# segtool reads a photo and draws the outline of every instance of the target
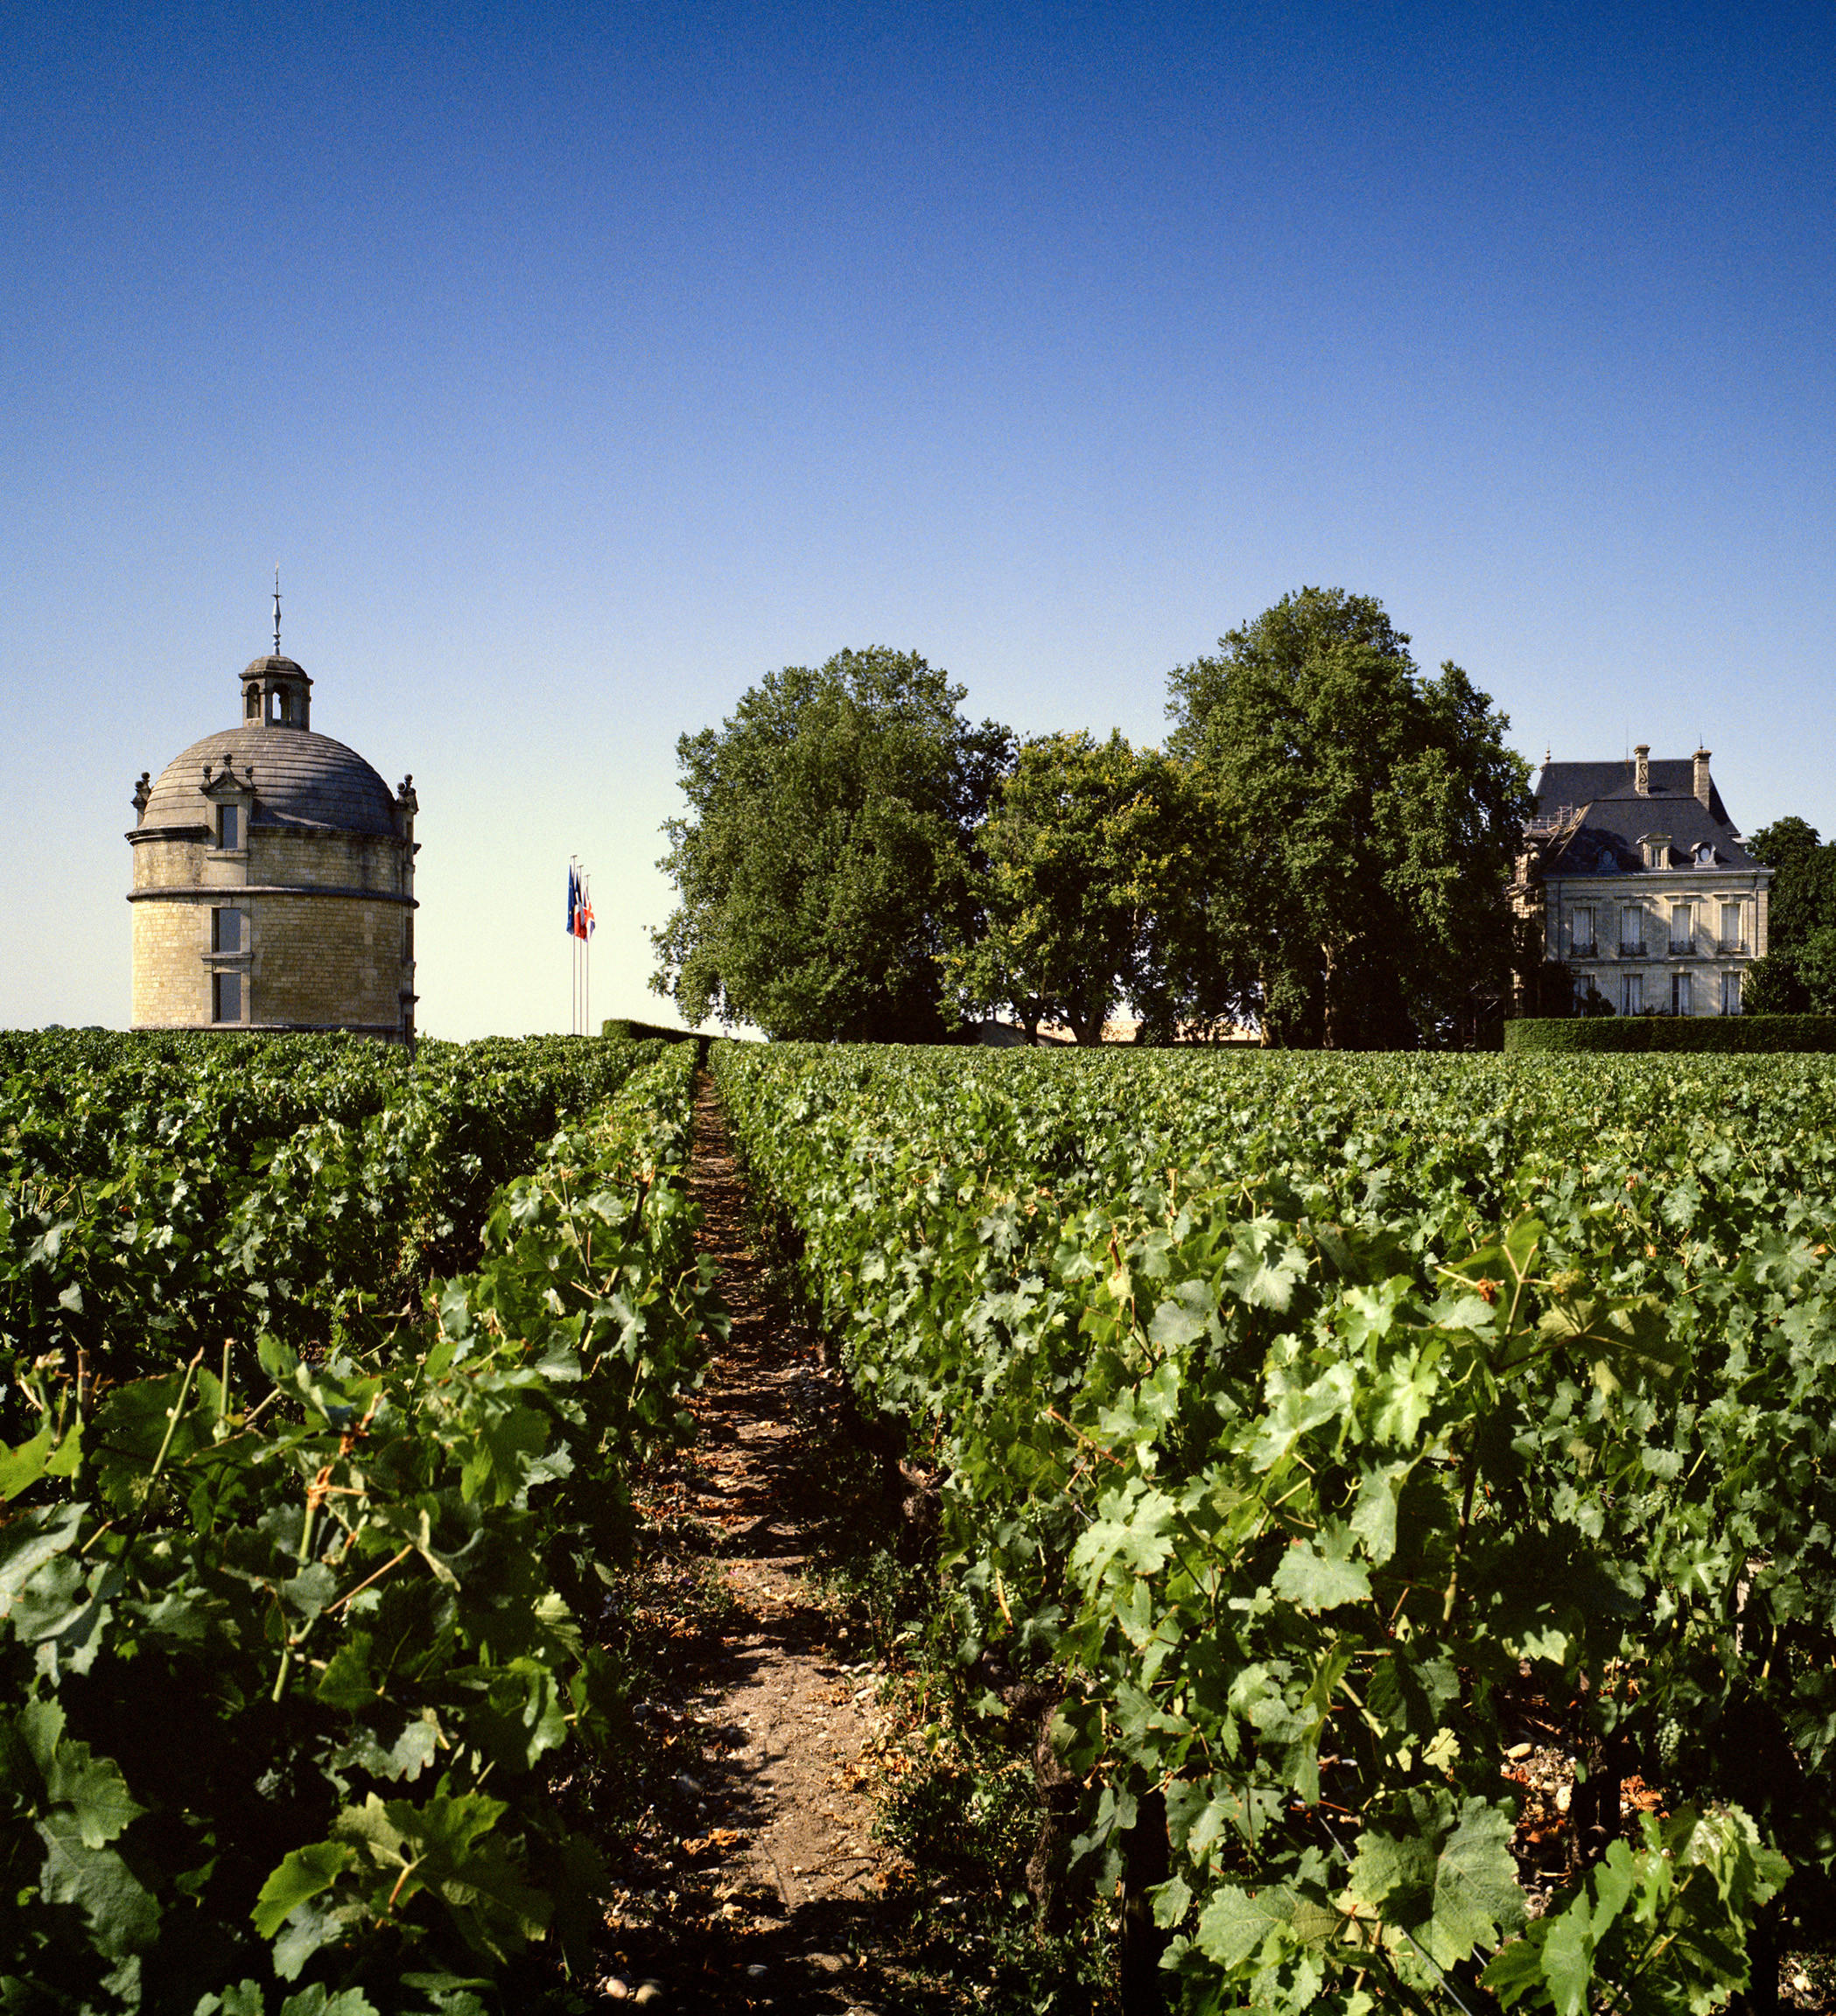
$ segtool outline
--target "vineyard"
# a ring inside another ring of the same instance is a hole
[[[1103,1916],[1123,2009],[1686,2011],[1772,2006],[1779,1956],[1824,1944],[1836,1912],[1836,1491],[1829,1481],[1836,1346],[1836,1085],[1813,1058],[1457,1058],[966,1051],[718,1044],[711,1061],[756,1208],[851,1389],[857,1432],[914,1508],[929,1620],[964,1704],[1037,1773],[1038,1840],[1026,1873],[1042,1927]],[[692,1432],[687,1404],[722,1322],[688,1194],[695,1045],[550,1040],[388,1052],[356,1040],[0,1035],[0,2007],[11,2016],[483,2016],[594,1978],[619,1787],[644,1682],[621,1643],[621,1579],[644,1541],[633,1484]]]
[[[682,1434],[712,1310],[685,1197],[693,1046],[553,1041],[422,1046],[416,1060],[356,1040],[145,1039],[63,1034],[0,1038],[0,2006],[31,2010],[358,2016],[376,2009],[468,2016],[533,1946],[584,1952],[605,1880],[586,1802],[628,1697],[599,1634],[584,1631],[632,1544],[631,1472]]]
[[[752,1181],[878,1431],[934,1494],[954,1653],[990,1710],[1045,1693],[1051,1707],[1041,1856],[1065,1885],[1120,1898],[1124,2005],[1275,2011],[1512,2007],[1638,2012],[1717,2007],[1755,1970],[1755,2007],[1772,2006],[1778,1955],[1831,1923],[1836,1677],[1836,1500],[1830,1465],[1836,1329],[1836,1087],[1815,1061],[998,1054],[722,1045],[713,1064]],[[1565,1810],[1552,1811],[1521,1760],[1542,1747],[1568,1760]]]

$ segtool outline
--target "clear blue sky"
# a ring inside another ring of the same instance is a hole
[[[9,833],[0,867],[0,1025],[127,1021],[131,780],[236,717],[236,672],[267,645],[270,570],[283,564],[289,648],[315,677],[315,724],[420,791],[423,1027],[450,1036],[566,1026],[564,864],[577,851],[595,872],[595,1012],[649,1012],[646,929],[669,907],[656,827],[674,807],[675,738],[718,719],[765,669],[875,642],[921,650],[966,684],[972,715],[1159,738],[1167,669],[1304,582],[1379,595],[1426,666],[1454,657],[1506,709],[1526,755],[1684,754],[1706,738],[1728,805],[1748,829],[1791,811],[1832,832],[1836,13],[1826,6],[1382,5],[206,6],[19,6],[0,25],[0,767]]]

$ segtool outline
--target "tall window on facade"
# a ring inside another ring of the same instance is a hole
[[[1637,1015],[1643,1012],[1643,976],[1636,974],[1622,976],[1621,1012],[1626,1015]]]
[[[233,805],[224,805],[219,810],[219,845],[224,849],[237,849],[240,845],[240,808]]]
[[[1741,906],[1737,902],[1722,902],[1720,911],[1720,950],[1725,954],[1738,953],[1743,949],[1741,940]]]
[[[1621,909],[1621,953],[1622,956],[1641,957],[1644,956],[1644,911],[1641,906],[1629,905]]]
[[[1721,976],[1721,1012],[1725,1015],[1737,1015],[1741,1012],[1741,976],[1737,973],[1727,973]]]
[[[1672,956],[1687,956],[1693,951],[1693,905],[1688,902],[1676,902],[1671,906],[1670,934],[1670,951]]]
[[[239,1023],[242,1018],[242,976],[240,972],[232,970],[214,973],[212,977],[213,995],[213,1021],[218,1023]]]
[[[1571,943],[1573,953],[1580,956],[1591,956],[1594,949],[1594,912],[1591,906],[1579,906],[1571,911]]]
[[[1671,989],[1671,1012],[1673,1015],[1686,1017],[1692,1013],[1692,976],[1686,972],[1672,974]]]
[[[212,948],[214,953],[238,953],[243,949],[242,934],[242,913],[235,908],[214,908],[212,914]]]

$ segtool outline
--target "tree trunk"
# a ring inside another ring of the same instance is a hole
[[[1779,1991],[1781,1950],[1778,1925],[1778,1903],[1776,1899],[1762,1914],[1752,1932],[1748,1946],[1748,1986],[1733,1999],[1731,2007],[1737,2016],[1778,2016],[1782,2006]]]
[[[1026,1730],[1040,1810],[1039,1830],[1025,1872],[1041,1932],[1049,1937],[1062,1936],[1071,1923],[1076,1892],[1083,1886],[1071,1883],[1067,1871],[1070,1844],[1076,1837],[1083,1790],[1082,1780],[1061,1760],[1052,1741],[1052,1727],[1062,1690],[1055,1678],[1050,1681],[1028,1680],[1002,1690],[1005,1705]]]
[[[1609,1845],[1622,1832],[1621,1808],[1623,1775],[1628,1766],[1634,1761],[1631,1746],[1625,1737],[1617,1732],[1599,1740],[1584,1740],[1581,1748],[1588,1776],[1573,1786],[1570,1814],[1577,1866],[1583,1870],[1602,1859]]]
[[[1121,1916],[1119,2002],[1122,2016],[1165,2016],[1160,1963],[1170,1936],[1154,1923],[1151,1892],[1171,1874],[1171,1853],[1164,1795],[1157,1789],[1141,1797],[1135,1824],[1123,1839],[1124,1870]]]

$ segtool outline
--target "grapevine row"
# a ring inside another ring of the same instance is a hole
[[[1078,1853],[1104,1885],[1122,1883],[1135,1932],[1184,2008],[1359,2009],[1463,1995],[1553,2009],[1713,2007],[1745,1977],[1747,1950],[1829,1911],[1836,1803],[1836,1518],[1826,1393],[1836,1354],[1832,1083],[1816,1062],[1117,1057],[721,1047],[715,1065],[752,1177],[794,1236],[808,1295],[843,1348],[858,1392],[938,1475],[959,1658],[993,1687],[1017,1672],[1058,1676],[1058,1745],[1088,1788]],[[1573,1859],[1553,1873],[1526,1866],[1507,1749],[1527,1716],[1553,1722],[1578,1762]],[[1665,1790],[1666,1811],[1622,1828],[1619,1783],[1636,1768]],[[1540,1872],[1557,1879],[1540,1917],[1527,1908]]]
[[[335,1335],[303,1352],[274,1330],[231,1346],[188,1321],[164,1335],[158,1369],[100,1382],[93,1407],[53,1352],[18,1376],[40,1428],[0,1456],[0,1995],[11,2009],[290,2016],[480,2016],[481,1989],[513,1984],[532,1952],[584,1955],[603,1877],[586,1811],[596,1768],[623,1726],[625,1690],[595,1624],[633,1540],[628,1478],[647,1453],[681,1438],[712,1310],[686,1188],[693,1051],[656,1047],[606,1060],[618,1089],[570,1122],[491,1202],[475,1266],[431,1286],[422,1306],[369,1349]],[[296,1140],[261,1166],[270,1202]]]

